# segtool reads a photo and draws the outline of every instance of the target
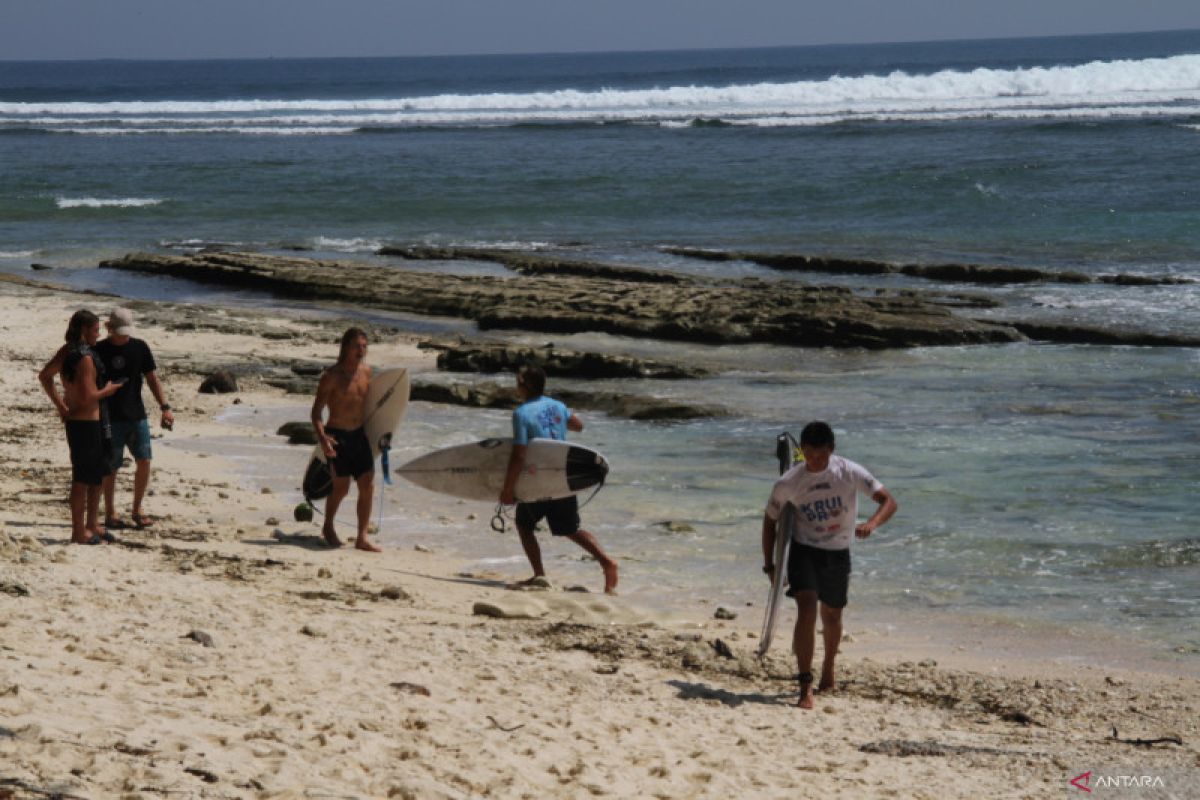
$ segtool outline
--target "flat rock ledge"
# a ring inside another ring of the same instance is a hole
[[[213,284],[257,289],[288,297],[348,303],[409,313],[470,318],[482,329],[512,329],[546,333],[598,332],[644,338],[716,344],[759,343],[813,347],[856,347],[876,349],[1021,341],[1026,337],[1011,327],[967,319],[914,296],[864,297],[838,287],[810,287],[753,280],[733,283],[684,278],[675,283],[651,283],[607,277],[584,277],[554,273],[530,277],[461,276],[396,269],[365,264],[257,254],[220,252],[189,254],[136,253],[101,262],[100,267],[183,278]]]
[[[576,410],[597,411],[616,417],[640,421],[668,422],[727,416],[730,411],[718,406],[691,404],[658,397],[611,392],[581,391],[558,386],[553,392],[554,397]],[[444,384],[419,381],[411,386],[410,400],[484,408],[514,409],[520,403],[514,387],[489,381],[472,384]]]
[[[1013,321],[1007,323],[1032,339],[1044,342],[1099,345],[1155,347],[1200,347],[1200,337],[1169,334],[1161,334],[1115,329],[1104,329],[1075,325]]]
[[[877,260],[784,253],[767,253],[717,250],[689,247],[663,247],[663,252],[684,257],[710,261],[745,261],[781,271],[863,275],[903,274],[912,277],[955,283],[986,284],[1062,283],[1073,284],[1100,283],[1128,286],[1173,285],[1192,283],[1192,279],[1172,276],[1150,276],[1124,273],[1095,276],[1071,271],[1056,271],[1037,268],[954,263],[938,264],[895,264]]]
[[[494,262],[522,275],[552,275],[606,278],[641,283],[658,283],[677,284],[690,281],[689,277],[675,272],[573,259],[566,259],[533,252],[483,248],[453,247],[408,246],[404,247],[384,247],[377,250],[378,255],[417,261],[441,261],[464,260]]]
[[[491,373],[512,372],[523,365],[533,363],[540,365],[549,376],[588,379],[602,379],[625,378],[675,380],[701,378],[711,374],[708,370],[698,367],[678,365],[628,356],[555,348],[553,343],[538,347],[523,346],[500,342],[479,342],[459,339],[454,341],[426,340],[419,347],[437,352],[437,366],[439,370],[458,373]]]

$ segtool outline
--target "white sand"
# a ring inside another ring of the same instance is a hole
[[[36,370],[58,345],[69,314],[82,305],[104,313],[112,300],[0,283],[0,407],[0,522],[0,798],[15,797],[515,797],[1034,797],[1086,795],[1067,782],[1090,769],[1095,797],[1195,796],[1200,789],[1200,680],[1186,676],[1067,668],[1014,651],[1002,676],[949,640],[918,646],[896,638],[876,647],[870,661],[857,641],[844,644],[842,692],[818,699],[816,711],[798,711],[783,643],[763,666],[753,661],[752,621],[669,623],[618,598],[563,592],[514,593],[493,576],[462,577],[462,561],[445,554],[394,549],[379,555],[319,549],[316,535],[274,538],[267,517],[290,521],[291,507],[255,485],[232,485],[219,458],[160,445],[147,511],[162,518],[152,531],[123,532],[127,546],[70,547],[66,495],[70,471],[61,426],[36,381]],[[336,345],[265,341],[256,337],[147,329],[179,420],[171,438],[228,436],[231,430],[213,420],[234,398],[196,395],[197,377],[174,374],[169,365],[190,352],[261,353],[333,359]],[[427,358],[406,341],[372,346],[375,363],[416,363]],[[1123,776],[1157,777],[1153,789],[1108,789],[1096,781]],[[250,386],[237,396],[255,406],[286,402],[280,391]],[[1183,743],[1141,747],[1111,740],[1114,725],[1122,738],[1180,737]],[[521,620],[473,614],[480,603]],[[129,470],[123,471],[118,501],[127,510]],[[737,658],[721,658],[712,645],[720,637]],[[938,666],[929,653],[958,653]]]

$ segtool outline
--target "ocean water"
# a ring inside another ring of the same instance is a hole
[[[379,245],[419,243],[506,246],[713,275],[877,288],[965,288],[912,279],[788,275],[743,262],[709,263],[664,254],[665,244],[857,256],[913,263],[954,261],[1200,279],[1200,31],[1174,33],[968,42],[627,54],[183,62],[0,62],[0,269],[25,273],[34,261],[52,266],[54,280],[146,298],[261,304],[264,299],[172,280],[138,278],[94,269],[100,259],[142,249],[193,250],[208,244],[359,259],[388,268],[497,273],[498,267],[458,262],[408,265],[372,255]],[[1200,352],[1195,349],[1017,345],[876,352],[689,346],[578,334],[555,343],[709,364],[717,375],[701,381],[598,385],[727,406],[731,417],[660,426],[590,415],[582,440],[603,450],[614,465],[611,482],[584,511],[585,521],[626,564],[623,581],[631,595],[653,602],[758,601],[758,520],[774,474],[774,436],[816,417],[834,423],[842,453],[869,466],[899,498],[901,514],[855,552],[854,612],[935,623],[952,615],[1127,636],[1157,657],[1194,664],[1200,655],[1200,538],[1186,510],[1200,481]],[[1195,335],[1200,314],[1200,282],[1164,286],[1045,285],[971,288],[1005,302],[991,316]],[[397,486],[388,507],[431,515],[448,545],[479,561],[523,571],[516,543],[485,532],[490,509],[471,509]],[[414,405],[398,457],[507,430],[506,414]],[[288,450],[252,451],[241,456],[247,475],[286,483]],[[552,545],[552,569],[575,581],[595,578],[571,550]],[[405,317],[392,321],[419,331],[474,333],[468,324]],[[383,533],[399,544],[414,534],[395,513]],[[669,533],[656,522],[687,521],[691,533]]]

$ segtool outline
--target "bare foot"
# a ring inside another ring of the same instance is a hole
[[[813,674],[809,671],[802,671],[799,675],[800,696],[797,704],[800,709],[810,710],[814,708],[813,681]]]
[[[837,694],[837,683],[831,680],[827,681],[823,679],[816,690],[816,694]]]
[[[372,552],[382,552],[382,548],[372,543],[368,540],[360,538],[355,540],[355,548],[361,550]]]
[[[331,526],[324,526],[322,529],[322,534],[327,545],[332,548],[342,547],[343,543]]]
[[[604,593],[610,595],[617,595],[616,588],[618,581],[618,566],[616,562],[611,560],[606,564],[602,565],[605,578],[605,584]]]

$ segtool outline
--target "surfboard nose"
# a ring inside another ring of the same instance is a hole
[[[572,446],[568,452],[566,460],[566,477],[568,486],[572,492],[578,492],[591,487],[600,485],[605,482],[609,469],[608,461],[600,454],[588,449]]]

